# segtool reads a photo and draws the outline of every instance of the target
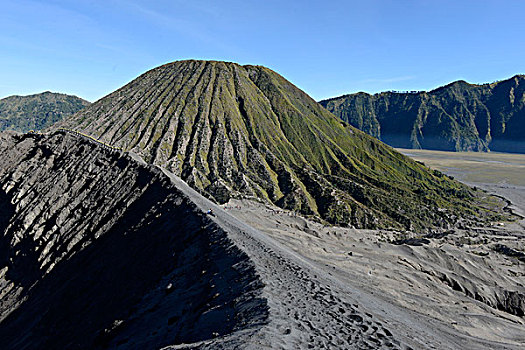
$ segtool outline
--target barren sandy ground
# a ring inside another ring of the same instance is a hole
[[[522,348],[525,344],[525,318],[498,309],[498,300],[514,291],[519,297],[518,304],[523,306],[525,291],[525,271],[524,262],[494,251],[494,246],[501,244],[518,251],[524,252],[525,221],[509,224],[496,223],[493,228],[474,228],[458,230],[443,238],[430,240],[429,244],[420,246],[396,245],[385,242],[396,236],[394,232],[327,227],[281,210],[250,201],[233,201],[225,207],[231,214],[263,232],[311,263],[329,276],[348,288],[345,293],[370,314],[381,320],[394,332],[412,340],[415,348]],[[465,181],[511,200],[513,210],[521,215],[525,214],[525,186],[520,186],[524,173],[525,155],[503,155],[504,164],[494,169],[496,154],[483,154],[489,157],[486,162],[477,154],[466,154],[474,159],[476,170],[472,171],[473,164],[463,161],[454,153],[449,160],[442,153],[441,158],[434,157],[432,164],[425,158],[425,163],[437,169],[436,163],[448,165],[455,162],[453,172],[443,165],[439,169],[464,180],[488,179],[486,174],[496,173],[493,183]]]
[[[398,151],[419,161],[424,163],[428,166],[442,171],[450,175],[456,176],[460,181],[470,183],[506,183],[521,186],[525,186],[525,154],[500,153],[492,152],[487,153],[479,152],[453,152],[422,150],[405,149],[397,149]]]
[[[264,293],[270,308],[270,322],[253,336],[234,335],[244,348],[340,348],[521,349],[525,346],[525,321],[523,317],[525,288],[525,262],[496,251],[495,246],[502,245],[516,252],[524,250],[525,221],[516,224],[496,223],[494,227],[457,230],[439,238],[428,238],[429,243],[420,246],[398,245],[387,243],[398,233],[392,232],[329,227],[282,210],[249,200],[233,200],[225,206],[219,207],[201,197],[173,175],[169,175],[204,211],[212,207],[215,213],[214,220],[228,231],[233,241],[245,251],[256,264],[258,272],[265,284]],[[497,191],[512,200],[516,210],[523,212],[525,205],[523,188],[508,184],[509,188],[486,183],[483,187]],[[227,345],[231,339],[217,339],[207,342],[177,346],[177,348],[213,348]]]
[[[492,193],[498,194],[508,199],[512,202],[515,211],[525,217],[525,154],[496,153],[468,152],[451,152],[405,149],[397,149],[402,153],[424,163],[431,168],[437,169],[449,175],[455,176],[459,180],[465,183],[485,189]]]

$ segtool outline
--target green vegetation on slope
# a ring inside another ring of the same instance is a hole
[[[67,116],[71,115],[88,106],[90,103],[78,97],[69,95],[47,92],[28,96],[12,96],[0,99],[0,131],[9,130],[24,132],[31,130],[40,130],[48,127]]]
[[[490,84],[479,85],[469,84],[463,81],[456,82],[429,92],[414,92],[406,93],[388,92],[372,95],[361,93],[352,94],[326,100],[320,102],[323,106],[343,120],[394,147],[458,151],[491,151],[525,153],[525,76],[518,75],[510,79]]]
[[[318,216],[331,223],[361,227],[388,227],[414,229],[426,227],[449,227],[463,218],[483,217],[488,219],[494,214],[476,205],[478,193],[438,172],[433,172],[373,138],[336,118],[307,95],[275,72],[261,66],[242,66],[232,63],[190,60],[167,64],[145,73],[125,86],[57,125],[85,133],[112,145],[138,153],[147,161],[167,168],[179,175],[193,187],[220,203],[228,201],[231,196],[251,197],[304,213]]]

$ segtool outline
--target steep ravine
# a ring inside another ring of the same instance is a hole
[[[72,135],[58,132],[47,135],[35,134],[0,134],[0,337],[3,349],[86,349],[115,347],[120,344],[128,348],[153,348],[212,339],[218,344],[236,341],[232,334],[254,332],[267,322],[268,310],[265,299],[260,297],[262,285],[253,264],[243,252],[233,244],[224,231],[210,220],[157,169],[139,164],[126,155]]]

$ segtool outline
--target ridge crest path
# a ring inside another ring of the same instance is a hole
[[[257,270],[265,284],[263,296],[267,298],[270,309],[270,321],[257,336],[261,339],[250,339],[248,348],[325,348],[386,349],[434,349],[472,349],[487,348],[494,345],[483,344],[471,337],[459,337],[446,326],[435,320],[423,319],[418,315],[370,295],[344,282],[321,266],[306,257],[300,255],[258,230],[239,220],[191,188],[179,177],[165,169],[158,167],[168,176],[178,189],[184,193],[204,212],[211,208],[215,215],[210,218],[226,231],[230,237],[255,263]],[[141,161],[140,157],[132,155],[136,159]],[[436,333],[434,329],[439,329],[441,333]]]

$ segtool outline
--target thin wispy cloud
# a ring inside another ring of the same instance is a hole
[[[225,42],[222,38],[215,35],[208,30],[206,24],[206,18],[211,16],[216,17],[218,12],[197,3],[185,3],[180,5],[190,7],[200,13],[202,16],[196,16],[190,19],[179,16],[169,12],[164,13],[148,5],[145,5],[134,2],[123,2],[119,1],[120,6],[126,6],[129,10],[133,11],[146,21],[150,23],[154,26],[161,27],[167,30],[173,31],[183,36],[192,38],[204,45],[211,46],[222,51],[234,53],[240,50],[237,46],[233,45],[229,42]]]

